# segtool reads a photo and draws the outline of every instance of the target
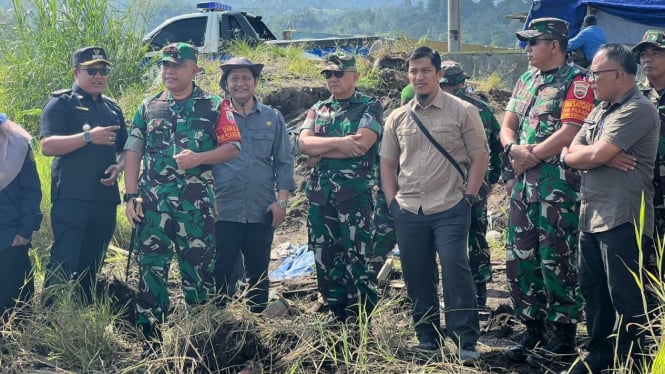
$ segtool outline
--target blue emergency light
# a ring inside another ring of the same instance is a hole
[[[229,5],[218,2],[212,1],[208,1],[206,2],[201,2],[197,3],[196,8],[200,11],[231,11],[232,9],[233,8]]]

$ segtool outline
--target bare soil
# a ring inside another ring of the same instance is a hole
[[[488,311],[481,313],[481,336],[478,347],[483,362],[469,372],[482,373],[524,373],[539,372],[524,364],[514,364],[504,359],[503,352],[520,339],[524,328],[513,316],[507,286],[503,253],[492,258],[494,271],[493,282],[488,285]],[[296,159],[295,171],[297,190],[292,198],[285,223],[276,229],[274,245],[287,242],[298,244],[307,243],[307,200],[304,195],[304,187],[310,171],[305,164],[305,156],[298,155]],[[328,97],[328,92],[325,88],[301,86],[276,91],[265,95],[263,102],[278,109],[284,114],[290,128],[296,131],[307,109],[318,100]],[[406,83],[406,77],[400,71],[388,69],[381,74],[389,83],[386,88],[375,92],[364,92],[378,98],[383,103],[385,116],[400,105],[400,90]],[[502,185],[496,185],[488,201],[488,211],[494,229],[502,233],[506,227],[506,213],[508,206],[508,200]],[[510,92],[502,90],[493,90],[489,92],[475,92],[479,97],[489,103],[494,109],[499,123],[503,116],[502,110],[510,97]],[[399,269],[393,269],[388,287],[384,289],[384,293],[404,292]],[[542,368],[540,372],[553,373],[565,369],[565,366],[553,365],[549,368]],[[297,281],[310,289],[315,285],[315,277]],[[299,286],[281,284],[271,286],[280,290],[285,288],[292,289]],[[276,266],[280,259],[275,258],[272,266]],[[316,297],[312,297],[312,303],[316,303]]]

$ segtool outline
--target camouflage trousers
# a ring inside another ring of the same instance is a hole
[[[374,213],[373,212],[371,233],[372,243],[372,250],[369,257],[370,269],[374,278],[375,278],[385,262],[388,254],[396,246],[396,235],[394,222],[388,208],[384,193],[380,189],[376,193]]]
[[[471,214],[471,222],[468,241],[469,253],[469,263],[473,277],[474,283],[478,284],[488,282],[492,280],[492,271],[489,245],[486,239],[487,223],[487,199],[483,198],[473,204]]]
[[[174,251],[177,257],[185,302],[191,305],[203,303],[214,293],[214,280],[212,271],[214,255],[214,217],[212,212],[205,213],[199,210],[170,212],[162,212],[147,210],[143,219],[136,231],[135,245],[139,267],[139,281],[136,304],[137,320],[138,325],[165,322],[170,306],[168,291],[168,274]]]
[[[344,318],[348,315],[357,314],[359,301],[364,305],[367,315],[372,311],[378,300],[378,296],[368,260],[368,254],[371,249],[371,221],[373,209],[372,191],[367,190],[341,203],[334,202],[330,196],[324,206],[310,200],[308,219],[308,247],[315,253],[318,289],[337,318]]]
[[[511,199],[506,249],[506,269],[510,293],[517,316],[524,320],[546,320],[562,323],[578,323],[582,318],[583,299],[579,287],[577,270],[579,203],[551,203],[547,202],[527,203]]]

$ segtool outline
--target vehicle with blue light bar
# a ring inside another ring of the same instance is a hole
[[[226,48],[232,40],[244,39],[250,43],[266,43],[285,47],[291,45],[303,46],[306,51],[317,56],[321,56],[332,51],[340,49],[362,55],[366,55],[371,44],[380,37],[338,37],[319,39],[307,39],[285,40],[278,39],[263,21],[261,16],[257,16],[249,13],[235,10],[229,5],[213,1],[206,1],[197,3],[198,13],[193,13],[181,15],[167,19],[144,37],[143,42],[149,45],[149,51],[145,57],[151,57],[167,44],[174,42],[187,42],[196,46],[201,54],[213,58],[224,58]]]

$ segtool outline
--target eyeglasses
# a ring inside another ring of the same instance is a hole
[[[107,76],[111,70],[107,68],[79,68],[79,70],[83,70],[87,72],[87,74],[91,76],[95,76],[98,72],[101,76]]]
[[[600,74],[606,72],[616,71],[617,72],[621,70],[619,69],[605,69],[607,70],[590,71],[592,70],[587,71],[586,76],[588,80],[593,80],[595,81]]]
[[[331,79],[333,76],[337,78],[342,78],[346,72],[355,72],[357,71],[353,70],[335,71],[329,70],[325,70],[321,73],[325,76],[325,79]]]
[[[538,44],[540,40],[541,41],[552,41],[555,39],[542,39],[532,38],[527,40],[527,44],[530,46],[534,46]]]

